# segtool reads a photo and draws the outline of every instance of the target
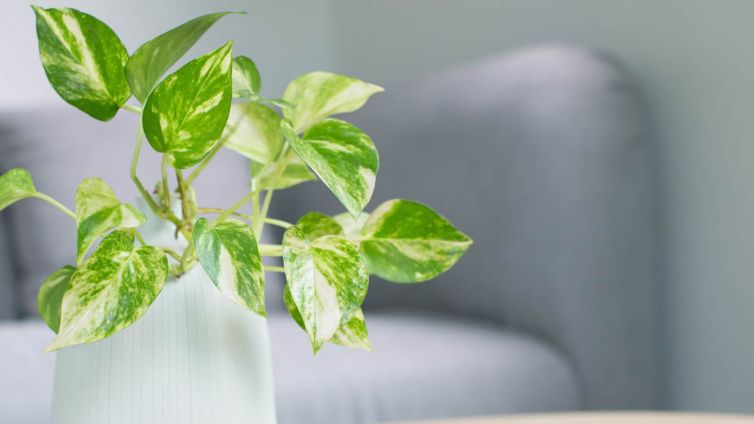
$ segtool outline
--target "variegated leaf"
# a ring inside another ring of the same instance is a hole
[[[31,176],[27,170],[20,168],[13,168],[4,174],[0,175],[0,212],[17,201],[36,196],[37,192]]]
[[[249,57],[243,56],[237,56],[233,59],[232,72],[233,98],[255,99],[258,97],[261,87],[261,77],[255,63]]]
[[[363,311],[360,308],[355,315],[346,323],[342,325],[334,335],[330,341],[334,343],[342,346],[361,349],[369,351],[372,351],[372,346],[368,336],[368,332]]]
[[[221,48],[192,60],[173,74],[169,75],[156,87],[147,100],[142,117],[143,129],[151,146],[157,151],[166,154],[170,164],[176,168],[183,169],[197,164],[208,154],[222,133],[228,118],[231,104],[231,54],[232,42],[228,42]]]
[[[78,224],[77,237],[77,262],[80,263],[86,253],[98,237],[114,229],[121,228],[135,228],[146,222],[146,217],[138,210],[130,205],[121,203],[106,182],[99,178],[86,178],[79,186],[76,193],[76,215]]]
[[[55,91],[67,102],[98,120],[107,121],[113,118],[121,106],[127,101],[131,94],[130,88],[124,74],[124,67],[128,57],[127,51],[120,39],[108,26],[93,16],[74,9],[62,8],[45,9],[34,5],[40,56],[47,77]]]
[[[221,18],[235,12],[219,12],[205,15],[195,18],[156,37],[138,48],[128,60],[125,67],[126,76],[135,96],[140,102],[144,103],[150,93],[164,73],[182,57],[203,35],[213,25]]]
[[[50,274],[39,289],[37,300],[38,311],[42,318],[51,330],[58,334],[60,325],[61,313],[61,307],[64,295],[68,288],[71,277],[76,268],[72,266],[66,266]]]
[[[265,284],[261,258],[259,252],[257,242],[252,229],[246,224],[238,220],[228,219],[211,226],[206,219],[201,218],[195,223],[193,240],[196,253],[201,265],[221,292],[236,303],[262,316],[266,316],[264,297]]]
[[[273,164],[263,165],[252,161],[251,166],[251,171],[253,176],[252,185],[252,190],[273,189],[285,189],[304,182],[317,179],[309,170],[307,166],[296,154],[288,163],[285,169],[278,178],[274,178],[276,175],[276,168]]]
[[[131,232],[118,230],[112,233],[105,238],[94,253],[71,276],[68,289],[63,297],[60,330],[57,337],[47,349],[53,351],[67,346],[104,339],[132,324],[143,315],[162,290],[168,275],[168,262],[163,250],[149,246],[135,248],[134,237]]]
[[[330,216],[317,212],[309,212],[303,216],[297,221],[296,225],[302,232],[307,240],[312,241],[327,235],[343,235],[343,230],[339,224]]]
[[[349,321],[357,312],[366,295],[368,284],[368,274],[365,262],[358,249],[353,243],[341,236],[333,235],[324,236],[312,241],[307,240],[305,234],[300,228],[293,226],[286,230],[283,240],[283,256],[287,281],[290,288],[293,301],[300,313],[315,354],[326,341],[330,340],[341,325]]]
[[[420,203],[406,200],[389,200],[375,209],[361,230],[361,249],[368,263],[370,272],[390,281],[405,283],[420,282],[433,278],[453,266],[472,244],[472,240],[453,226],[449,221],[427,206]]]
[[[362,228],[368,219],[370,214],[366,212],[362,212],[356,219],[349,212],[343,212],[332,217],[341,227],[346,238],[350,240],[360,240],[360,233]]]
[[[228,148],[252,160],[262,164],[269,163],[278,157],[283,145],[283,137],[280,125],[280,117],[274,110],[257,103],[241,103],[232,105],[229,117],[221,138],[224,147]]]
[[[336,344],[347,347],[358,348],[370,351],[373,349],[369,339],[363,311],[360,308],[349,321],[341,325],[329,341]],[[306,330],[302,317],[293,300],[289,285],[284,285],[284,304],[289,314],[293,319],[302,329]]]
[[[332,115],[354,111],[363,106],[371,95],[384,91],[382,87],[345,76],[326,72],[313,72],[301,76],[292,81],[286,89],[283,98],[295,106],[284,108],[284,116],[293,122],[296,133],[304,132],[313,125]]]
[[[298,138],[285,120],[282,126],[284,134],[295,151],[311,168],[353,216],[357,216],[369,201],[373,192],[379,164],[378,153],[371,139],[356,126],[340,120],[329,119],[313,126],[304,134],[303,138]]]

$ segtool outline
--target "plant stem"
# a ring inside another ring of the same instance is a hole
[[[66,207],[56,200],[49,196],[43,193],[38,192],[33,195],[37,198],[45,201],[49,203],[67,215],[75,221],[77,220],[75,213]]]
[[[218,223],[237,211],[242,206],[256,195],[259,193],[255,190],[256,191],[251,191],[241,199],[229,208],[225,210],[213,221],[213,225]]]
[[[255,233],[258,239],[261,239],[262,232],[264,227],[264,224],[267,219],[267,215],[273,195],[275,190],[270,188],[265,196],[264,201],[258,222],[254,223],[255,227]]]
[[[263,268],[264,271],[269,272],[279,272],[283,273],[285,272],[285,268],[284,267],[276,266],[272,266],[264,265]]]
[[[282,256],[283,252],[283,247],[281,245],[258,244],[261,257],[262,256]]]
[[[189,233],[192,232],[193,220],[193,209],[191,204],[192,200],[189,195],[187,188],[187,186],[183,180],[182,171],[176,169],[176,177],[178,185],[178,190],[180,195],[182,211],[182,214],[184,226]]]
[[[158,206],[152,197],[144,187],[137,175],[137,167],[143,140],[143,131],[140,126],[138,133],[136,144],[132,160],[130,172],[131,179],[135,184],[140,193],[154,214],[158,216],[162,215],[159,210]]]
[[[122,109],[133,113],[140,114],[142,113],[142,109],[136,106],[131,105],[127,103],[120,107],[122,108]]]
[[[172,210],[171,206],[170,191],[167,173],[167,156],[163,154],[163,159],[161,165],[161,179],[162,189],[161,198],[162,208],[166,213]]]
[[[140,233],[135,229],[131,229],[133,234],[140,243],[143,246],[147,246],[147,244]]]
[[[283,220],[271,218],[265,218],[264,221],[266,223],[280,227],[285,229],[289,228],[294,225],[290,223]]]
[[[221,214],[226,212],[226,209],[216,208],[211,208],[201,207],[197,209],[198,212],[208,214]],[[232,212],[230,215],[238,217],[243,219],[250,220],[251,216],[238,212]]]
[[[172,257],[177,261],[180,263],[182,259],[182,256],[175,251],[169,248],[161,248],[164,252]]]

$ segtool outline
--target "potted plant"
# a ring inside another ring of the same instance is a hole
[[[121,201],[103,179],[87,178],[77,187],[73,211],[37,189],[29,173],[17,167],[0,176],[0,211],[25,197],[45,200],[71,217],[77,226],[76,264],[67,265],[50,275],[39,290],[39,312],[56,335],[47,350],[58,351],[53,412],[54,423],[126,422],[224,422],[274,423],[275,419],[265,315],[265,271],[285,273],[284,303],[289,313],[308,336],[315,353],[327,343],[370,350],[362,306],[371,274],[399,283],[423,282],[449,269],[471,245],[471,240],[428,206],[409,200],[389,200],[368,213],[364,211],[372,195],[379,164],[378,152],[369,136],[352,124],[331,116],[357,110],[382,87],[328,72],[312,72],[293,79],[280,99],[262,97],[260,74],[251,58],[232,55],[232,41],[188,62],[172,74],[163,76],[215,22],[232,13],[215,13],[195,18],[149,41],[130,54],[112,29],[95,17],[74,9],[34,7],[41,60],[51,85],[64,100],[99,121],[109,121],[122,109],[140,116],[130,174],[140,193],[139,208]],[[233,182],[250,186],[247,194],[226,210],[203,208],[191,184],[223,147],[250,159],[250,180]],[[347,211],[334,217],[311,211],[293,224],[267,216],[274,191],[312,180],[321,180]],[[135,173],[144,138],[152,149],[162,154],[162,179],[149,192]],[[266,224],[286,228],[281,244],[258,244]],[[263,257],[282,257],[284,267],[264,265]],[[133,97],[141,106],[127,102]]]

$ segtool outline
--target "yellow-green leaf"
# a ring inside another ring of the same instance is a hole
[[[300,314],[315,354],[326,341],[330,340],[341,325],[350,321],[359,309],[367,292],[368,282],[368,272],[363,258],[357,247],[350,241],[339,235],[329,235],[310,241],[299,227],[293,226],[286,230],[283,241],[283,255],[287,284],[290,288],[292,300]]]
[[[133,233],[126,231],[115,231],[104,239],[97,249],[71,276],[68,289],[63,297],[60,327],[57,337],[46,349],[53,351],[67,346],[101,340],[131,325],[143,315],[162,290],[168,275],[168,262],[163,250],[149,246],[135,248]]]
[[[307,240],[312,241],[327,235],[343,235],[343,230],[339,224],[331,217],[318,212],[309,212],[300,218],[295,225],[301,230]]]
[[[266,316],[264,297],[265,284],[261,258],[253,231],[248,225],[240,221],[232,219],[227,219],[212,226],[205,218],[200,218],[195,224],[193,238],[196,254],[201,265],[221,292],[236,303],[262,316]]]
[[[205,32],[221,18],[235,12],[220,12],[205,15],[195,18],[158,36],[139,47],[128,60],[125,66],[125,74],[136,98],[143,103],[164,73],[184,55],[202,36]]]
[[[238,56],[233,59],[232,75],[233,87],[233,97],[252,100],[258,97],[261,87],[261,77],[255,63],[249,58],[245,56]]]
[[[326,72],[313,72],[301,76],[292,81],[286,89],[283,97],[285,101],[292,103],[293,107],[287,107],[283,109],[285,117],[293,122],[293,127],[297,133],[305,131],[313,125],[332,115],[354,111],[363,106],[371,95],[384,91],[382,87],[345,76]]]
[[[76,268],[72,266],[66,266],[50,274],[39,289],[37,300],[38,311],[42,318],[51,330],[58,334],[60,325],[61,313],[61,307],[64,295],[68,288],[71,277]]]
[[[262,165],[252,161],[251,166],[252,177],[252,190],[275,189],[285,189],[304,182],[317,179],[309,170],[307,165],[296,154],[289,161],[286,167],[280,175],[275,179],[277,167],[273,164]]]
[[[228,119],[231,103],[231,57],[232,41],[216,50],[194,59],[174,73],[168,76],[156,87],[147,100],[142,116],[142,123],[145,134],[151,146],[158,152],[165,153],[170,164],[175,168],[184,169],[197,164],[207,155],[221,135]]]
[[[295,151],[342,203],[351,214],[357,216],[370,200],[374,189],[379,163],[378,152],[369,136],[352,124],[339,120],[329,119],[313,126],[304,134],[303,138],[298,137],[285,120],[282,125],[283,133]]]
[[[224,147],[228,148],[260,164],[266,164],[276,159],[282,148],[284,140],[280,124],[280,117],[274,110],[257,103],[242,103],[232,105],[228,119],[221,138]]]
[[[17,201],[36,196],[37,192],[31,176],[27,170],[20,168],[14,168],[0,176],[0,212]]]
[[[406,200],[391,200],[382,204],[373,211],[361,230],[361,249],[367,261],[370,272],[390,281],[405,283],[420,282],[433,278],[453,266],[472,244],[472,240],[453,226],[449,221],[427,206],[420,203]]]
[[[114,229],[121,228],[136,228],[146,222],[146,217],[138,210],[132,206],[120,202],[112,190],[105,181],[99,178],[86,178],[79,186],[76,193],[76,215],[78,224],[77,237],[77,259],[79,263],[97,238]]]
[[[127,101],[131,94],[129,86],[124,74],[124,67],[128,58],[127,50],[113,30],[95,17],[74,9],[62,8],[45,9],[34,5],[40,56],[47,77],[55,91],[67,102],[98,120],[107,121],[113,118],[121,106]]]

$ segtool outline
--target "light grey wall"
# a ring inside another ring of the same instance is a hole
[[[235,40],[235,53],[248,55],[256,61],[263,78],[263,94],[276,98],[281,95],[287,81],[302,73],[317,69],[331,69],[333,65],[332,25],[331,0],[157,0],[100,1],[90,0],[37,0],[36,4],[46,7],[73,7],[94,15],[104,21],[118,33],[130,52],[149,39],[191,18],[206,13],[227,10],[249,12],[246,16],[229,16],[218,22],[189,54],[195,56],[219,46],[229,39]],[[0,17],[0,51],[2,55],[0,70],[0,108],[13,108],[60,101],[47,82],[39,61],[33,13],[27,0],[4,0]]]
[[[415,75],[479,56],[539,42],[564,41],[604,48],[620,55],[642,81],[658,125],[665,247],[664,328],[667,385],[665,389],[667,405],[674,408],[754,412],[754,197],[754,53],[752,49],[754,2],[743,0],[708,1],[672,0],[475,0],[453,1],[423,0],[336,0],[337,56],[340,70],[379,82]]]

